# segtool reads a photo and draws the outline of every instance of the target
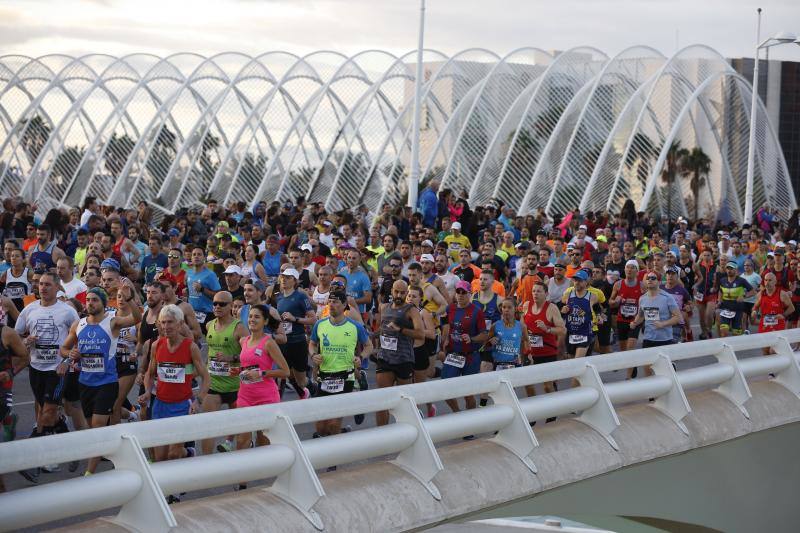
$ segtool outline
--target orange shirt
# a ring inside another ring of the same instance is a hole
[[[533,300],[532,291],[533,287],[537,282],[541,282],[543,280],[536,274],[526,274],[520,281],[516,289],[515,297],[520,305]]]
[[[494,279],[492,286],[492,291],[500,296],[504,298],[505,296],[505,286],[500,282]],[[480,281],[477,276],[471,283],[471,292],[476,293],[480,291]]]
[[[38,243],[38,239],[39,238],[35,237],[31,239],[27,239],[23,241],[23,249],[26,253],[27,252]]]
[[[571,263],[570,263],[566,265],[566,272],[565,277],[569,278],[573,277],[576,272],[582,269],[580,265],[576,266],[575,266]]]

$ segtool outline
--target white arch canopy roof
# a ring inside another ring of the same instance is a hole
[[[162,216],[213,198],[223,202],[292,201],[300,195],[333,211],[362,204],[377,212],[382,204],[405,202],[410,159],[415,53],[398,57],[372,49],[349,57],[326,50],[300,57],[286,52],[269,52],[256,57],[231,52],[209,57],[181,53],[163,58],[141,53],[118,58],[105,55],[28,57],[17,55],[0,56],[0,195],[20,195],[45,209],[77,205],[90,195],[107,204],[129,207],[146,200]],[[521,48],[503,56],[479,48],[449,56],[433,50],[424,51],[420,161],[424,181],[436,178],[446,187],[466,194],[474,207],[498,198],[524,215],[543,208],[549,215],[575,209],[617,211],[626,199],[654,214],[713,216],[740,222],[744,210],[751,88],[714,49],[694,44],[668,57],[646,46],[633,46],[612,57],[586,46],[552,54],[536,48]],[[767,204],[786,215],[797,206],[778,138],[759,99],[756,135],[754,205]],[[679,148],[704,152],[709,166],[703,170],[674,155]]]

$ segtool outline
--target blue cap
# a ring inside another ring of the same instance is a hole
[[[114,270],[118,272],[121,270],[120,263],[116,259],[110,258],[102,261],[101,266],[101,270],[107,269]]]
[[[180,231],[176,228],[171,228],[168,232],[168,236],[172,237],[174,236],[178,236],[180,235]]]
[[[574,280],[575,279],[585,281],[589,279],[588,275],[585,270],[579,270],[572,276]]]

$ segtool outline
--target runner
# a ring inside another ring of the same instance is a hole
[[[501,319],[500,305],[505,300],[491,289],[495,280],[492,272],[488,270],[483,270],[478,278],[479,282],[479,291],[472,296],[472,302],[483,312],[486,325],[487,332],[491,338],[492,325]],[[480,361],[480,373],[490,372],[494,370],[496,365],[493,356],[493,350],[489,349],[483,350],[479,350]],[[480,407],[486,406],[488,402],[488,393],[483,393],[480,398]]]
[[[759,333],[774,331],[781,331],[786,329],[786,318],[796,311],[792,302],[790,293],[782,290],[777,286],[777,278],[774,273],[768,272],[764,278],[765,285],[757,294],[751,316],[754,323],[760,317],[758,329]],[[763,348],[764,355],[770,355],[771,348]]]
[[[23,309],[16,322],[15,331],[24,338],[24,342],[30,351],[29,380],[35,398],[36,420],[36,427],[30,437],[40,437],[55,433],[55,427],[59,420],[58,411],[65,385],[64,373],[68,367],[67,360],[60,357],[60,348],[67,336],[73,323],[79,318],[74,307],[56,298],[58,287],[58,278],[54,273],[46,272],[40,276],[38,284],[39,300],[33,302]],[[39,474],[39,468],[23,473],[27,480],[35,482]],[[56,372],[60,367],[61,373]]]
[[[13,410],[13,383],[14,377],[30,364],[28,351],[16,331],[12,328],[5,325],[0,325],[0,423],[3,429],[3,442],[12,442],[16,437],[17,414]],[[5,492],[5,486],[0,475],[0,492]]]
[[[568,294],[564,294],[562,301],[564,305],[561,310],[562,314],[566,315],[567,353],[571,356],[577,358],[591,355],[594,342],[594,335],[592,330],[593,320],[593,307],[598,304],[597,296],[588,290],[588,281],[589,277],[585,270],[578,270],[573,277],[573,290]]]
[[[700,260],[694,265],[695,283],[693,286],[694,297],[698,310],[701,333],[698,339],[703,340],[712,337],[711,328],[714,321],[717,297],[717,265],[714,261],[710,250],[706,249],[700,253]]]
[[[466,375],[476,374],[480,372],[480,357],[477,352],[480,345],[484,343],[488,337],[483,310],[470,301],[471,285],[464,281],[459,281],[456,286],[456,295],[455,302],[447,307],[447,323],[442,326],[442,347],[439,353],[439,358],[444,364],[442,371],[442,379],[446,379]],[[464,398],[467,410],[477,408],[475,397],[471,395]],[[456,413],[460,410],[457,399],[448,399],[446,402],[452,411]],[[472,438],[471,435],[464,438]]]
[[[124,305],[128,298],[127,291],[121,290],[117,292],[117,300],[115,316],[122,320],[135,315],[129,308],[136,308],[136,312],[139,316],[133,325],[120,327],[114,355],[119,388],[118,394],[111,413],[110,424],[118,424],[123,418],[129,421],[136,421],[138,417],[127,399],[138,374],[137,327],[142,321],[141,313],[138,306],[133,298],[134,289],[128,280],[126,284],[129,288],[131,300],[128,306]],[[59,260],[59,266],[64,261]]]
[[[51,241],[52,235],[52,229],[46,224],[40,224],[36,230],[36,236],[37,242],[29,251],[29,264],[35,270],[47,270],[54,269],[59,258],[65,256],[64,251],[60,249],[55,241]]]
[[[60,280],[61,285],[67,298],[75,298],[84,306],[86,302],[86,293],[88,289],[85,283],[78,278],[74,277],[74,264],[72,258],[65,256],[58,259],[56,266],[56,271]]]
[[[239,375],[240,365],[241,340],[248,335],[248,331],[240,321],[233,316],[232,309],[233,298],[229,291],[221,291],[216,293],[213,300],[214,318],[208,324],[206,336],[208,347],[208,371],[210,378],[209,390],[202,403],[203,412],[213,412],[219,410],[222,404],[226,404],[230,410],[236,407],[238,390],[240,385]],[[204,439],[201,444],[203,455],[211,455],[214,445],[214,439]],[[231,442],[225,442],[219,445],[227,452],[232,448]]]
[[[745,310],[744,299],[755,294],[753,287],[743,278],[738,274],[738,266],[735,261],[729,261],[725,268],[725,275],[720,277],[717,283],[719,291],[718,332],[720,337],[726,337],[730,335],[741,335],[743,331],[742,316]]]
[[[616,324],[620,351],[626,351],[635,348],[639,333],[639,328],[633,327],[632,323],[638,312],[638,303],[643,291],[638,278],[639,266],[638,262],[632,259],[627,261],[624,268],[625,274],[624,278],[616,282],[612,291],[610,302],[610,307],[617,308]],[[628,378],[633,377],[633,369],[628,369]]]
[[[305,326],[313,325],[316,320],[313,304],[306,293],[296,289],[300,274],[292,267],[285,269],[281,274],[279,280],[282,291],[277,296],[277,310],[281,319],[281,330],[287,337],[287,343],[280,346],[280,350],[287,362],[291,371],[291,382],[300,399],[307,399],[311,394],[307,386],[307,378],[306,373],[309,369],[308,358],[308,345],[305,333]]]
[[[326,307],[327,306],[333,273],[332,269],[326,265],[319,268],[318,276],[319,284],[315,287],[311,297],[313,302],[316,307],[316,315],[318,319],[322,318],[322,314]]]
[[[743,273],[740,275],[755,289],[762,287],[762,278],[755,270],[755,264],[752,257],[747,257],[743,263]],[[743,325],[743,329],[749,331],[750,317],[754,307],[756,295],[745,298],[744,303]]]
[[[683,285],[680,284],[680,269],[676,266],[674,267],[668,267],[666,271],[666,282],[660,287],[666,292],[670,294],[675,300],[676,304],[681,311],[681,320],[678,325],[673,326],[673,339],[674,343],[679,343],[683,342],[684,338],[688,338],[688,331],[690,331],[690,317],[692,302],[692,297]]]
[[[673,296],[660,288],[660,276],[655,272],[650,272],[645,275],[644,281],[646,292],[640,297],[637,315],[630,327],[637,327],[643,323],[643,348],[673,344],[673,327],[681,322],[680,310]],[[645,368],[645,375],[653,375],[653,370],[649,366]]]
[[[189,296],[188,300],[204,335],[207,330],[207,323],[213,319],[213,313],[212,298],[221,288],[218,278],[213,272],[206,267],[206,259],[204,249],[200,246],[196,246],[192,249],[191,256],[192,268],[186,275],[186,282]]]
[[[346,317],[344,311],[347,304],[347,294],[341,289],[331,291],[329,299],[329,317],[317,321],[311,331],[309,349],[313,363],[318,369],[318,379],[317,396],[322,397],[352,392],[356,381],[355,370],[360,367],[362,359],[368,356],[372,349],[368,334],[362,325]],[[316,422],[314,438],[340,434],[342,417]]]
[[[566,268],[564,264],[559,263],[555,263],[553,267],[553,276],[548,281],[548,298],[551,303],[560,303],[563,295],[566,290],[570,285],[569,279],[566,278]]]
[[[405,303],[413,304],[420,314],[424,328],[425,336],[424,340],[416,339],[414,342],[414,353],[415,357],[414,366],[414,383],[420,383],[425,382],[430,376],[430,368],[433,364],[433,359],[435,355],[437,343],[437,336],[438,320],[426,309],[422,306],[423,300],[423,292],[421,288],[417,286],[409,286]],[[432,402],[427,405],[427,417],[432,419],[436,414],[436,407]]]
[[[532,365],[557,361],[559,353],[559,337],[563,337],[566,333],[564,321],[559,311],[558,306],[548,301],[547,285],[541,282],[534,285],[532,291],[533,299],[523,306],[522,314],[528,337],[528,359]],[[551,381],[543,383],[545,393],[555,392],[555,382]],[[525,388],[528,396],[535,396],[535,386],[530,386]]]
[[[422,318],[414,305],[406,303],[408,285],[403,280],[397,280],[392,287],[392,301],[381,306],[378,318],[380,326],[379,335],[380,347],[377,354],[376,380],[379,388],[408,384],[412,382],[414,374],[413,368],[415,359],[414,348],[414,340],[424,340],[425,334]],[[376,423],[380,426],[388,424],[389,411],[378,411],[376,415]]]
[[[3,286],[2,295],[11,299],[15,306],[20,312],[24,307],[24,298],[33,293],[33,269],[30,269],[25,263],[25,253],[23,249],[16,248],[10,251],[11,267],[0,275],[0,286]]]
[[[487,344],[492,345],[493,370],[503,370],[517,367],[522,364],[520,354],[529,352],[528,335],[526,326],[514,317],[516,311],[513,299],[507,299],[502,301],[500,305],[501,319],[493,322],[489,329]]]
[[[119,292],[121,297],[120,308],[125,311],[125,316],[106,313],[108,295],[102,288],[93,288],[87,295],[87,317],[74,322],[65,341],[61,346],[61,356],[70,358],[79,368],[80,399],[84,415],[92,428],[108,426],[119,392],[115,353],[121,329],[133,326],[141,319],[141,314],[137,306],[133,303],[133,287],[129,280],[127,282]],[[101,458],[93,457],[89,459],[85,475],[94,474]]]

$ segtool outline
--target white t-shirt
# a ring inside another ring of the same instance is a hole
[[[446,288],[450,295],[454,294],[455,288],[456,283],[461,279],[450,271],[443,274],[437,274],[439,278],[441,278]]]
[[[61,301],[49,306],[42,306],[41,302],[37,300],[24,308],[17,319],[15,330],[21,335],[28,334],[37,337],[35,345],[30,351],[31,367],[40,371],[54,371],[62,359],[59,348],[64,344],[72,324],[79,319],[78,313],[72,305]]]
[[[81,299],[77,297],[82,293],[86,293],[88,289],[87,285],[77,277],[73,277],[73,278],[70,282],[66,283],[62,281],[61,283],[65,293],[68,298],[76,298]]]

